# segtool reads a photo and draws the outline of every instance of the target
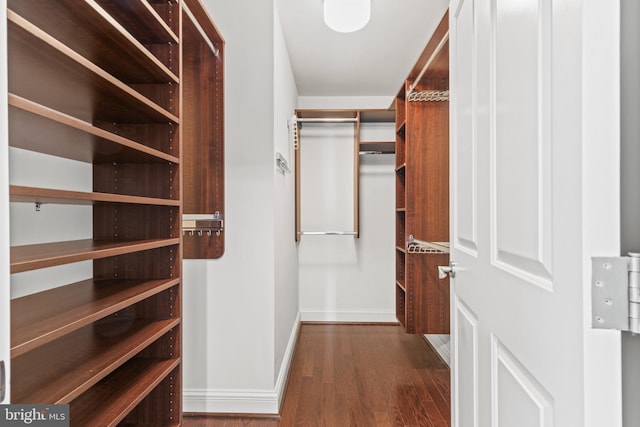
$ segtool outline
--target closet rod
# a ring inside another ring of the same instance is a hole
[[[182,7],[202,37],[213,53],[216,58],[219,58],[219,50],[214,46],[209,37],[204,30],[200,25],[190,10],[185,3],[182,3]]]
[[[449,38],[449,32],[448,29],[444,36],[431,55],[419,74],[411,85],[407,94],[410,95],[414,90],[425,73],[428,68],[447,42]]]
[[[348,123],[353,123],[357,122],[357,118],[297,118],[296,116],[296,121],[299,122],[306,123],[304,122],[311,123],[343,123],[341,122]]]
[[[348,235],[353,236],[357,235],[357,232],[353,231],[302,231],[297,233],[299,235]]]

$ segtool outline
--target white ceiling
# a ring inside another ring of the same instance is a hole
[[[372,0],[370,20],[366,27],[356,33],[337,33],[326,27],[323,21],[323,0],[276,0],[298,90],[300,96],[392,96],[396,94],[425,46],[430,36],[448,7],[448,0]]]

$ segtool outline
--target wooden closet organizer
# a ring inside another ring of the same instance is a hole
[[[41,243],[10,247],[10,268],[12,274],[86,261],[93,262],[93,277],[11,300],[11,403],[70,404],[71,426],[104,426],[119,425],[176,426],[181,424],[181,290],[183,182],[182,142],[185,106],[193,101],[183,93],[181,74],[189,70],[189,64],[182,65],[182,28],[186,20],[197,19],[205,27],[209,18],[197,0],[84,0],[8,0],[9,146],[91,164],[93,172],[92,192],[86,192],[10,185],[10,201],[15,203],[85,205],[93,207],[92,239]]]
[[[305,234],[343,234],[329,231],[306,232],[302,230],[301,193],[301,167],[300,146],[301,148],[299,129],[304,121],[317,122],[345,121],[354,123],[354,177],[353,186],[354,190],[353,207],[353,231],[346,232],[359,239],[359,224],[360,220],[359,211],[359,197],[360,167],[359,152],[364,151],[373,151],[383,153],[394,153],[394,141],[370,141],[361,139],[361,125],[376,123],[394,123],[394,114],[392,110],[374,109],[363,109],[359,110],[343,109],[296,109],[295,114],[295,122],[289,125],[295,126],[294,135],[295,159],[295,203],[296,207],[295,216],[295,240],[300,241],[301,236]]]
[[[396,317],[408,333],[425,334],[449,334],[449,280],[438,278],[438,265],[449,265],[449,113],[448,90],[449,76],[448,11],[442,19],[418,60],[403,84],[395,100],[396,120],[396,305]]]

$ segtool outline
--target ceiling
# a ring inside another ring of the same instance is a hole
[[[280,18],[298,90],[300,96],[392,96],[396,94],[424,48],[430,36],[448,7],[448,0],[371,0],[371,20],[362,30],[352,33],[337,33],[328,28],[323,22],[323,0],[277,0]]]

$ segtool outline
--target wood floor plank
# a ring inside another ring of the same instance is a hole
[[[185,416],[183,427],[289,427],[298,426],[321,427],[450,427],[450,370],[435,352],[420,336],[407,334],[397,325],[312,324],[302,324],[290,371],[286,394],[279,419],[244,416],[227,417],[219,416]]]

